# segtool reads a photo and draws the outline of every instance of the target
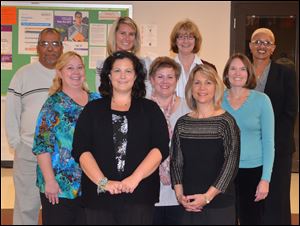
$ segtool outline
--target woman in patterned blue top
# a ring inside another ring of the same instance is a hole
[[[74,52],[67,52],[61,56],[56,66],[57,73],[49,92],[50,96],[46,101],[41,110],[37,122],[33,148],[33,152],[37,157],[38,162],[37,171],[37,185],[40,190],[41,199],[43,211],[42,216],[43,224],[84,224],[84,214],[78,198],[81,194],[81,176],[82,172],[78,163],[76,163],[71,155],[73,135],[78,117],[86,104],[90,101],[99,98],[99,94],[89,92],[85,80],[85,74],[84,65],[81,56]]]

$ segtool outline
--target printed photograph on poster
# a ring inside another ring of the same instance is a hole
[[[83,56],[88,56],[88,46],[89,18],[88,20],[89,13],[81,11],[54,11],[54,26],[61,34],[64,47],[64,52],[70,51],[74,51]]]
[[[68,41],[83,42],[88,42],[89,27],[89,23],[88,12],[86,12],[76,11],[75,13],[74,11],[73,23],[72,25],[68,27]]]
[[[56,28],[61,33],[62,37],[62,41],[83,42],[88,42],[89,34],[89,16],[88,12],[74,11],[55,11],[54,22],[54,28]]]
[[[54,28],[58,30],[61,33],[62,41],[67,41],[68,39],[68,27],[72,26],[73,22],[73,12],[65,11],[55,11],[54,14]]]

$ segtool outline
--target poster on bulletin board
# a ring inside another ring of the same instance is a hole
[[[5,96],[10,82],[16,71],[21,67],[38,59],[36,51],[36,47],[39,33],[42,29],[49,27],[55,27],[61,34],[65,52],[72,50],[77,52],[83,57],[86,68],[87,81],[91,90],[96,90],[95,83],[95,69],[97,60],[102,60],[106,58],[106,46],[109,29],[111,24],[120,16],[127,16],[132,17],[132,5],[108,4],[83,4],[49,3],[29,3],[2,1],[1,4],[1,96]],[[81,29],[79,33],[75,23],[81,23]]]
[[[14,152],[8,144],[4,126],[5,116],[5,105],[7,90],[11,80],[18,69],[25,65],[38,60],[36,49],[39,33],[45,28],[56,28],[61,34],[64,47],[64,52],[72,50],[76,52],[82,56],[86,67],[86,76],[87,82],[91,91],[95,91],[96,61],[106,59],[106,52],[107,39],[110,27],[117,18],[121,16],[127,16],[132,17],[132,5],[110,4],[83,4],[49,3],[37,2],[28,3],[8,1],[1,1],[1,167],[12,167]],[[79,24],[81,24],[81,29],[77,30]]]

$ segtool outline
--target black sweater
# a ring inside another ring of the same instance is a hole
[[[138,166],[153,148],[157,148],[160,150],[164,160],[169,154],[169,148],[168,146],[169,140],[167,124],[164,116],[157,104],[152,101],[143,98],[133,99],[130,109],[125,114],[128,119],[128,126],[126,158],[126,162],[124,171],[121,176],[117,170],[113,140],[111,98],[103,98],[88,103],[82,112],[78,120],[75,131],[74,136],[72,156],[78,163],[80,155],[87,151],[91,152],[104,175],[110,180],[121,180],[131,175]],[[160,184],[158,170],[156,170],[153,174],[141,181],[138,186],[132,194],[123,193],[118,195],[110,195],[108,192],[97,195],[97,187],[83,172],[82,179],[82,198],[85,207],[92,208],[106,208],[110,205],[122,205],[122,202],[152,205],[159,201],[159,188]]]
[[[240,131],[233,117],[227,111],[223,114],[205,119],[196,119],[189,116],[185,115],[178,119],[174,131],[172,139],[172,144],[170,157],[170,166],[172,185],[183,184],[184,195],[200,194],[205,193],[211,185],[221,191],[221,194],[217,195],[207,207],[212,208],[229,206],[234,204],[234,186],[233,182],[237,173],[239,164],[240,148]]]

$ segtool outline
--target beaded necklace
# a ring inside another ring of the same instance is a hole
[[[174,93],[171,99],[165,108],[163,108],[157,97],[152,93],[151,98],[154,102],[156,102],[161,109],[164,114],[165,118],[166,118],[169,134],[170,139],[172,138],[173,130],[170,122],[170,118],[176,102],[176,98],[177,98],[176,94]],[[161,182],[165,185],[169,185],[171,184],[170,173],[170,159],[169,157],[163,162],[162,162],[159,168],[159,173]]]
[[[173,95],[171,99],[165,108],[163,108],[161,103],[159,101],[157,97],[152,93],[151,98],[152,100],[156,102],[161,109],[164,114],[165,117],[167,122],[169,132],[169,136],[171,139],[173,132],[173,130],[170,122],[170,118],[172,113],[173,108],[176,102],[176,97],[177,97],[175,93]]]

